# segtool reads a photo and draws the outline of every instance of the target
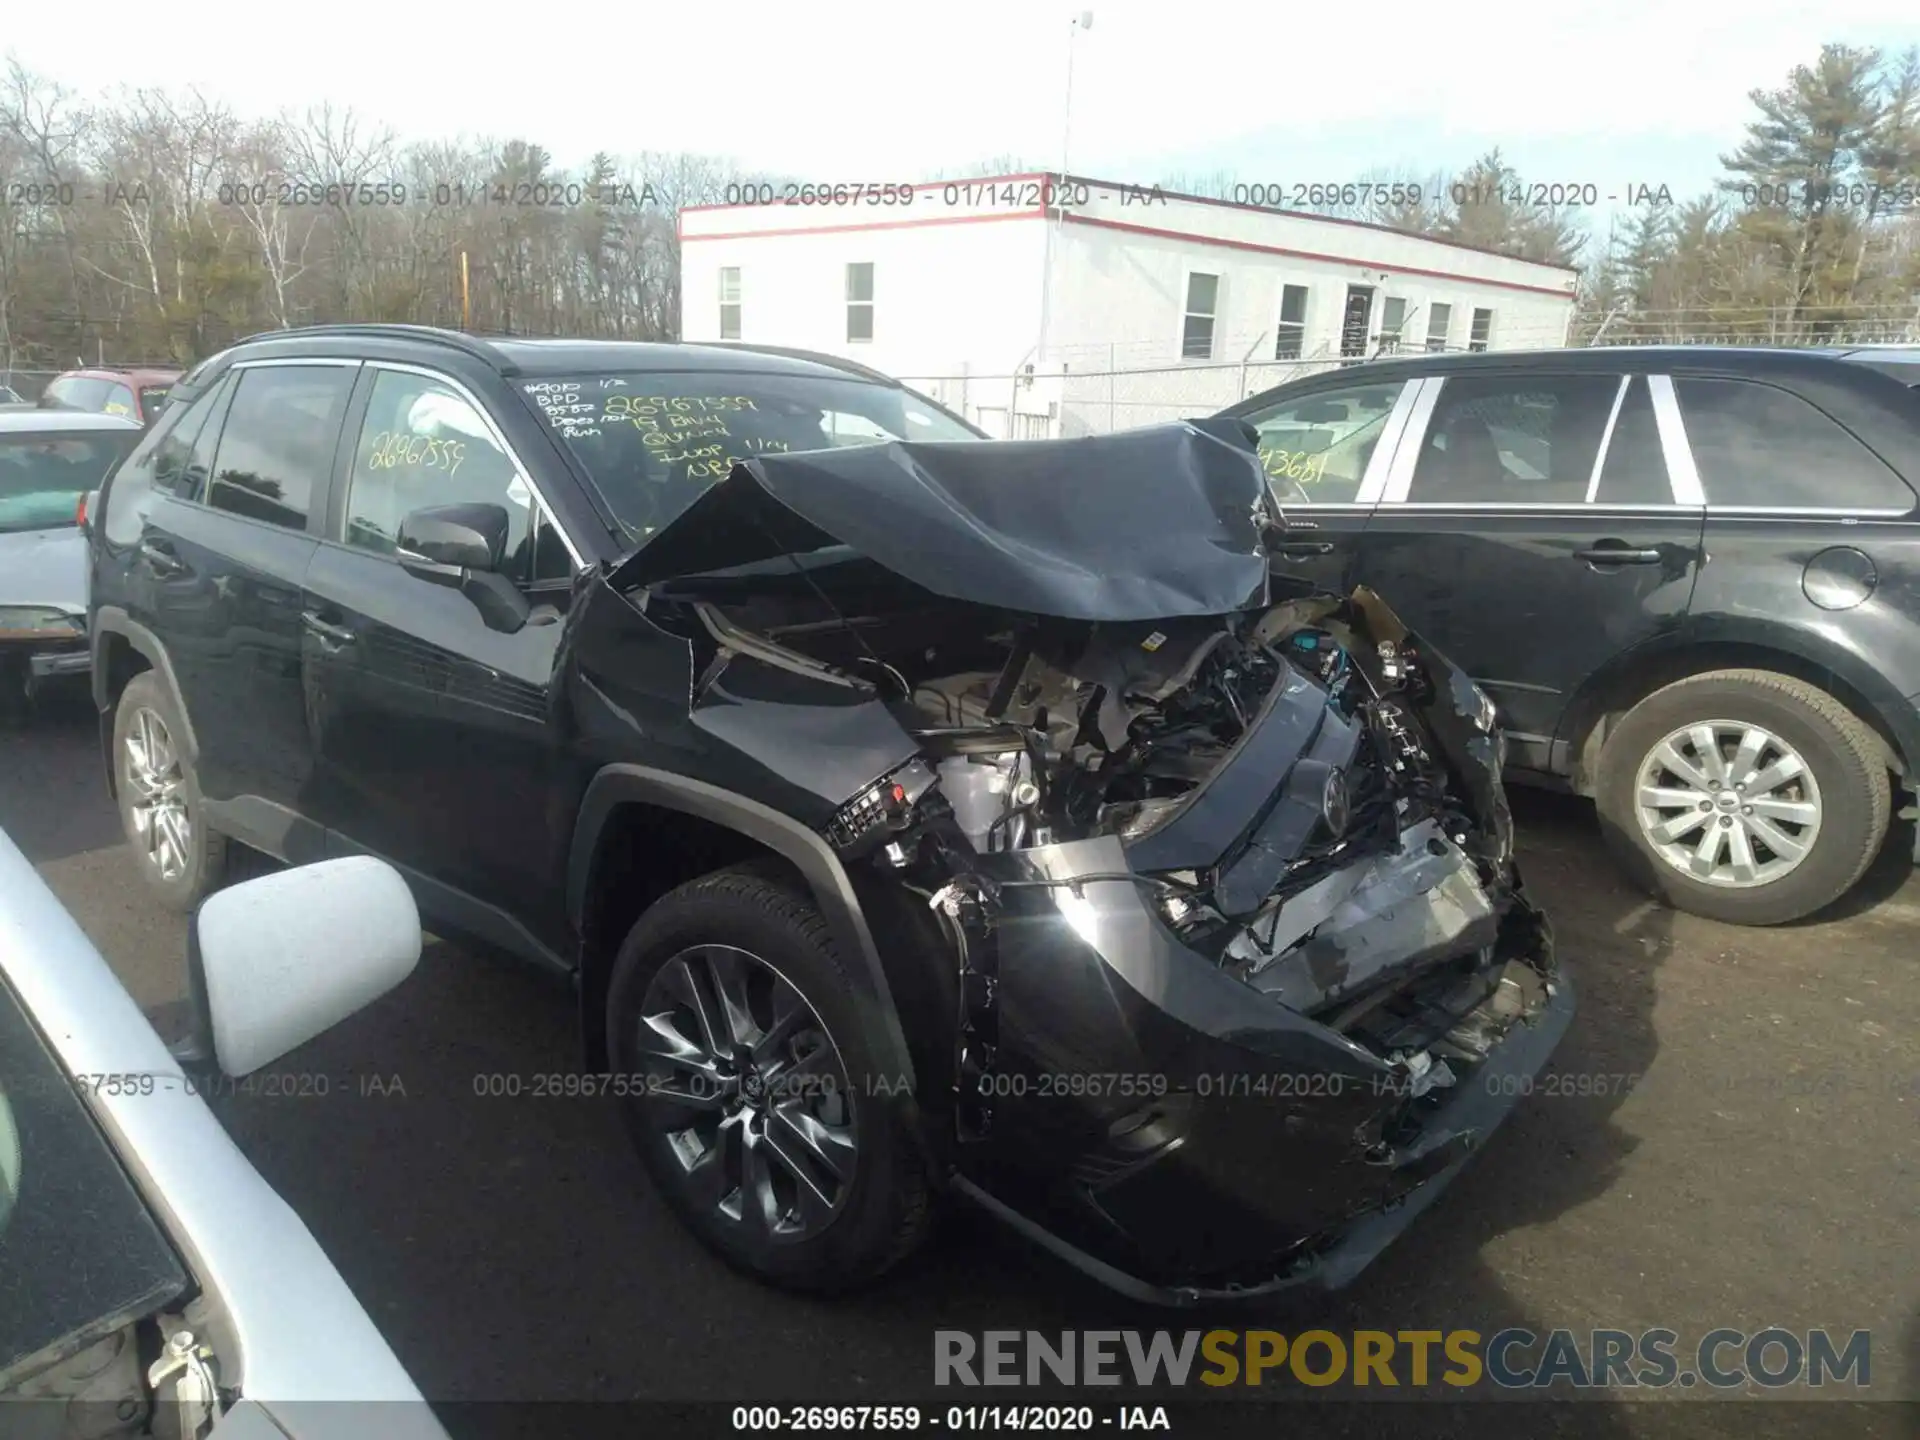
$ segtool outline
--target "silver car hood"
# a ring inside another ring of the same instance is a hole
[[[0,533],[0,605],[48,606],[73,614],[84,614],[87,603],[87,537],[77,526],[57,529]]]

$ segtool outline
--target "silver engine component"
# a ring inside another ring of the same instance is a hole
[[[1246,928],[1227,946],[1227,960],[1245,967],[1241,972],[1250,985],[1303,1012],[1352,993],[1382,972],[1466,952],[1493,942],[1498,915],[1471,861],[1434,820],[1425,820],[1403,832],[1397,852],[1377,855],[1333,873],[1291,897]]]

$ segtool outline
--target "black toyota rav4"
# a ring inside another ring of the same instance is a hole
[[[94,677],[110,780],[147,879],[177,907],[216,885],[230,838],[289,860],[370,850],[404,869],[434,927],[573,974],[581,1001],[588,1092],[621,1104],[651,1176],[688,1225],[727,1259],[773,1282],[829,1290],[877,1275],[922,1233],[934,1192],[961,1194],[1111,1285],[1168,1302],[1348,1280],[1433,1198],[1542,1066],[1572,1014],[1546,923],[1519,886],[1491,702],[1367,590],[1336,597],[1272,581],[1267,541],[1286,532],[1247,428],[1216,420],[1076,441],[991,444],[915,392],[846,363],[746,348],[482,340],[440,332],[364,325],[282,333],[241,344],[188,374],[158,428],[110,479],[93,536]]]

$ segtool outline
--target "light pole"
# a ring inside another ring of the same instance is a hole
[[[1050,309],[1051,273],[1055,234],[1064,222],[1064,207],[1057,193],[1049,197],[1056,208],[1052,223],[1047,227],[1043,258],[1043,282],[1038,356],[1043,365],[1049,361],[1048,344]],[[1064,187],[1067,183],[1070,152],[1072,87],[1075,40],[1079,34],[1090,29],[1093,22],[1093,11],[1084,10],[1073,16],[1070,22],[1063,113],[1062,163],[1060,178]]]
[[[1064,182],[1070,161],[1071,117],[1073,66],[1075,47],[1074,41],[1079,33],[1090,30],[1093,20],[1093,11],[1085,10],[1072,18],[1069,37],[1064,104],[1062,155],[1062,177]]]

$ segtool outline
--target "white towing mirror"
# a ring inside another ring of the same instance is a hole
[[[240,883],[206,898],[194,917],[188,940],[189,985],[195,1016],[195,1049],[225,1075],[241,1078],[276,1060],[372,1003],[407,977],[417,965],[423,941],[416,902],[402,877],[389,863],[370,857],[351,857],[303,865]]]

